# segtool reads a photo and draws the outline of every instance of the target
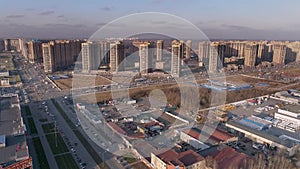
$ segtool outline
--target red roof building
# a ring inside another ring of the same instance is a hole
[[[203,138],[208,138],[207,142],[214,143],[228,142],[230,140],[234,140],[235,138],[234,136],[220,130],[216,129],[209,135],[208,133],[195,130],[196,129],[185,129],[183,132],[198,140],[202,137]]]
[[[177,153],[175,150],[171,149],[164,152],[160,153],[156,155],[152,153],[151,156],[151,163],[154,169],[173,169],[177,168],[180,169],[184,169],[188,167],[191,168],[202,168],[206,166],[204,157],[203,157],[194,151],[192,150],[188,150],[183,152]]]
[[[121,128],[119,126],[112,122],[108,122],[108,125],[114,130],[119,133],[123,135],[126,135],[126,132]]]
[[[246,155],[246,154],[238,152],[234,149],[230,147],[225,147],[225,148],[211,152],[209,155],[213,157],[216,161],[218,165],[217,165],[219,169],[229,169],[233,167],[238,168],[242,168],[246,159],[251,158]]]

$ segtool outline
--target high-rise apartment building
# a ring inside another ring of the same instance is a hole
[[[156,61],[162,61],[163,59],[163,40],[157,40],[156,45]]]
[[[189,39],[186,43],[186,57],[188,60],[191,56],[191,49],[192,41],[190,40]]]
[[[87,72],[91,70],[91,66],[92,62],[91,61],[90,46],[91,42],[84,42],[86,43],[82,43],[81,46],[82,50],[81,50],[82,66],[82,70],[83,72]]]
[[[208,60],[205,60],[205,63],[208,64],[208,71],[211,72],[215,72],[220,69],[223,68],[224,58],[226,47],[226,45],[222,43],[216,42],[211,42],[209,46],[207,51],[208,53]]]
[[[186,46],[185,42],[182,40],[179,41],[181,45],[181,49],[180,53],[181,51],[180,57],[183,58],[184,58],[184,55],[186,54],[184,54]]]
[[[43,61],[45,62],[45,58],[47,63],[51,63],[51,66],[46,66],[49,69],[45,69],[45,72],[51,73],[55,71],[65,70],[73,66],[78,57],[79,54],[81,50],[81,44],[82,42],[78,40],[69,40],[71,41],[65,40],[59,40],[55,41],[52,41],[48,43],[43,43],[44,47],[42,47],[43,53]],[[51,53],[48,52],[49,44],[51,49]],[[51,60],[47,57],[50,56]],[[51,71],[49,71],[50,69],[51,67]],[[45,63],[44,64],[45,67]]]
[[[210,72],[216,72],[218,68],[218,64],[220,61],[219,62],[218,49],[218,43],[211,43],[209,51],[208,70]]]
[[[243,57],[244,55],[244,48],[247,42],[243,41],[230,41],[225,43],[225,49],[224,56],[227,57],[233,57],[231,56],[239,57]]]
[[[104,41],[95,41],[93,42],[89,41],[81,44],[82,50],[81,49],[82,63],[82,71],[84,72],[88,72],[92,70],[96,70],[101,66],[108,66],[109,62],[109,56],[108,56],[110,51],[109,50],[109,43]]]
[[[27,54],[29,62],[33,63],[38,62],[40,62],[41,63],[43,58],[42,53],[42,43],[39,41],[28,41],[26,47],[27,45]]]
[[[149,51],[149,47],[151,46],[151,43],[149,42],[146,42],[139,44],[139,55],[140,65],[139,63],[140,68],[140,72],[143,73],[149,73],[149,69],[150,69],[154,68],[152,66],[152,52],[151,48]]]
[[[20,39],[5,39],[4,42],[5,46],[5,50],[8,51],[13,51],[20,52],[21,50],[21,45],[22,41],[21,43],[22,40]]]
[[[179,42],[175,40],[173,41],[172,42],[171,62],[171,75],[174,77],[178,77],[180,76],[181,64],[181,60],[183,52],[182,53],[183,49],[183,43]]]
[[[244,58],[244,66],[247,67],[251,68],[255,67],[257,55],[257,45],[253,44],[247,44],[245,47],[244,56],[245,60]]]
[[[300,42],[298,41],[294,41],[296,42],[292,42],[288,43],[287,47],[291,49],[291,52],[295,54],[295,60],[296,62],[300,62]]]
[[[125,58],[124,46],[123,42],[119,41],[115,41],[115,42],[110,43],[110,70],[111,72],[115,72],[120,71],[124,69],[124,63],[121,64],[121,63]]]
[[[286,51],[286,46],[281,44],[274,44],[273,47],[273,62],[274,64],[283,65],[285,63]]]
[[[198,57],[199,66],[203,66],[208,65],[208,61],[210,50],[210,42],[206,41],[201,41],[203,42],[199,42]]]
[[[47,43],[43,43],[42,46],[43,62],[44,69],[45,73],[53,73],[55,71],[54,66],[54,43],[55,42],[51,41]]]
[[[100,66],[108,66],[110,62],[110,46],[109,42],[105,41],[101,41],[100,44]]]
[[[4,40],[2,39],[0,39],[0,52],[4,51],[5,47],[4,48],[5,44],[4,46]]]
[[[268,43],[267,42],[264,46],[263,51],[262,49],[262,54],[261,61],[265,61],[272,62],[272,58],[273,54],[272,44]]]
[[[258,42],[257,45],[257,59],[260,63],[263,59],[263,51],[265,46],[265,42]]]

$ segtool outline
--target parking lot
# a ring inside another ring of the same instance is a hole
[[[232,114],[233,116],[240,117],[245,117],[260,113],[259,110],[262,110],[260,111],[266,113],[264,114],[272,115],[278,110],[275,105],[283,103],[282,102],[282,101],[270,98],[271,99],[265,100],[263,100],[261,104],[255,104],[257,105],[251,104],[246,101],[241,102],[236,105],[236,109],[235,110],[231,110],[229,111],[229,115]],[[269,107],[273,107],[274,108],[269,108]]]

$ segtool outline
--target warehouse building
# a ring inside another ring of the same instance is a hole
[[[243,135],[246,137],[251,139],[256,142],[264,144],[267,144],[272,147],[277,147],[281,149],[283,149],[287,151],[289,155],[294,155],[299,148],[299,146],[298,142],[292,139],[284,139],[282,138],[282,134],[279,136],[275,135],[263,130],[258,130],[242,124],[237,121],[230,121],[226,123],[226,128],[227,126],[228,130],[239,135]]]
[[[278,121],[279,122],[275,124],[275,126],[289,131],[295,132],[300,129],[300,105],[290,105],[288,104],[283,107],[278,109],[278,112],[275,112],[274,116]]]

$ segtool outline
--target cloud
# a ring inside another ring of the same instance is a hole
[[[42,16],[50,15],[56,13],[53,11],[46,11],[39,13],[39,15],[44,15]]]
[[[66,16],[62,15],[58,15],[60,16],[57,16],[57,18],[64,18]]]
[[[21,18],[25,16],[26,15],[9,15],[5,17],[9,18]]]
[[[113,9],[109,7],[101,7],[100,10],[105,11],[111,11]]]

